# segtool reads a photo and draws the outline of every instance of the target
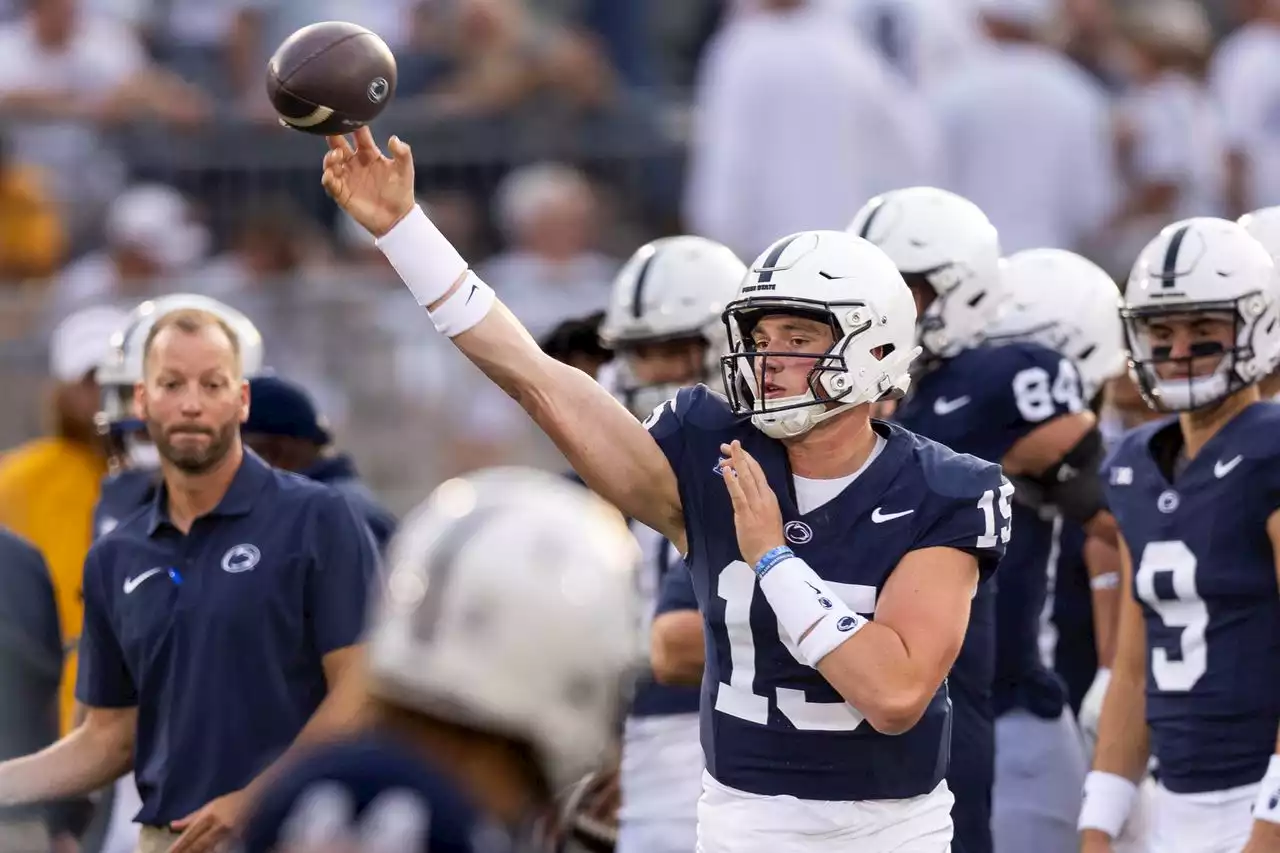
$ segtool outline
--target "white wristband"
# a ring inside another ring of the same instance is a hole
[[[1132,781],[1115,774],[1099,771],[1090,771],[1085,778],[1083,801],[1077,827],[1081,831],[1088,829],[1101,831],[1113,839],[1119,836],[1127,820],[1137,793],[1137,787]]]
[[[814,668],[828,654],[863,627],[867,620],[852,612],[817,574],[799,557],[789,557],[773,566],[759,580],[759,586],[776,615],[782,628],[796,646],[806,664]],[[803,641],[796,641],[803,635]]]
[[[468,264],[426,215],[419,205],[415,207],[375,243],[412,293],[419,305],[426,307],[443,297],[468,268]]]
[[[1253,819],[1280,824],[1280,755],[1272,755],[1266,773],[1261,781],[1257,797],[1253,809]]]
[[[465,278],[456,291],[433,311],[428,313],[438,331],[448,337],[453,338],[474,327],[485,317],[496,301],[496,296],[493,290],[472,271],[468,271]]]

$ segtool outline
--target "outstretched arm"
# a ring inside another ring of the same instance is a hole
[[[660,532],[681,549],[685,550],[683,516],[675,474],[661,449],[639,422],[589,376],[544,354],[529,333],[476,275],[414,202],[413,161],[409,146],[393,136],[389,143],[390,158],[380,151],[367,127],[355,133],[355,148],[343,137],[330,137],[322,183],[337,203],[376,237],[378,245],[440,331],[448,336],[463,354],[522,406],[564,454],[589,487],[626,513]]]

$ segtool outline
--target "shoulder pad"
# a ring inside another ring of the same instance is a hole
[[[679,390],[676,396],[660,404],[644,421],[644,426],[656,435],[667,432],[674,428],[692,428],[705,431],[728,428],[740,423],[741,419],[734,416],[726,398],[702,384]]]
[[[916,445],[913,453],[919,463],[926,484],[932,493],[949,498],[977,497],[990,489],[999,489],[1003,479],[1000,466],[971,455],[958,453],[946,446],[915,435]]]

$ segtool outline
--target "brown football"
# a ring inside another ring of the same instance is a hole
[[[352,23],[331,21],[312,24],[297,30],[280,45],[268,63],[266,82],[268,96],[283,125],[304,132],[319,135],[335,135],[351,132],[375,119],[395,95],[397,72],[395,58],[385,42],[372,31]]]

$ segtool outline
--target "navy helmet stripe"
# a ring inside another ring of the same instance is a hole
[[[800,235],[795,235],[778,243],[769,254],[764,261],[758,280],[761,284],[771,282],[772,278],[773,269],[779,262],[784,252]]]
[[[870,239],[869,234],[874,222],[885,207],[884,199],[881,199],[876,202],[874,207],[870,210],[864,223],[858,234],[859,238]]]
[[[445,596],[456,568],[456,564],[462,550],[499,510],[493,507],[479,509],[457,521],[443,535],[432,551],[427,574],[427,592],[413,621],[415,639],[425,643],[433,639],[443,612]]]
[[[643,314],[643,296],[649,274],[658,252],[654,250],[643,263],[639,271],[633,293],[631,310],[633,318],[640,318]]]
[[[1172,236],[1166,252],[1162,274],[1162,287],[1166,289],[1175,287],[1177,283],[1177,264],[1179,251],[1185,237],[1191,226],[1185,225]]]

